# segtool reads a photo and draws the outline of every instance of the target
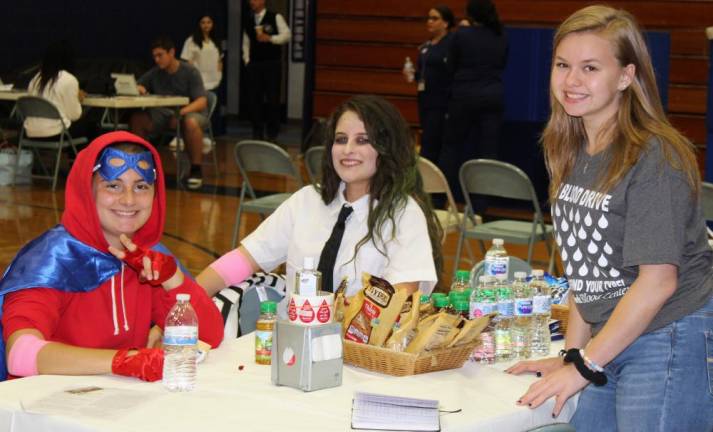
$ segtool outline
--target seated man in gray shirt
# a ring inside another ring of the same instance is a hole
[[[202,178],[201,165],[202,161],[203,131],[208,126],[207,97],[200,73],[194,66],[179,60],[175,57],[175,47],[173,41],[167,37],[159,37],[152,42],[152,55],[156,65],[138,79],[138,90],[140,94],[148,94],[185,96],[190,99],[190,103],[180,108],[181,134],[188,150],[191,162],[191,168],[187,183],[188,188],[195,189],[202,187]],[[130,119],[129,126],[131,131],[143,137],[169,129],[176,130],[177,122],[174,110],[166,108],[152,108],[133,113]]]

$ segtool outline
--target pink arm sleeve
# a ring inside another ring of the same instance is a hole
[[[232,285],[236,285],[248,278],[253,272],[252,266],[249,261],[238,249],[234,249],[213,262],[209,267],[213,269],[222,279],[227,286]]]
[[[18,337],[15,341],[8,355],[8,372],[12,375],[21,377],[38,375],[37,360],[39,351],[49,342],[41,339],[33,334],[25,334]]]

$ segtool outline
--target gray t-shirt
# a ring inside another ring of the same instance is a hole
[[[137,83],[144,86],[152,94],[162,95],[187,96],[191,102],[202,96],[207,97],[206,93],[200,73],[195,67],[183,61],[179,61],[179,67],[175,73],[171,74],[155,66],[140,77]],[[207,115],[207,111],[203,110],[202,114]]]
[[[638,266],[648,264],[672,264],[678,266],[678,287],[649,325],[646,332],[662,327],[699,309],[710,299],[713,292],[712,266],[713,252],[707,242],[707,234],[699,200],[693,197],[685,173],[675,169],[666,160],[659,140],[652,140],[638,161],[614,188],[604,194],[595,190],[600,170],[607,170],[608,151],[591,156],[582,150],[570,175],[560,187],[551,211],[556,232],[555,237],[560,250],[571,293],[584,320],[592,325],[593,335],[599,332],[624,294],[638,276]]]

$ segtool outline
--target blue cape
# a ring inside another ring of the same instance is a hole
[[[21,249],[6,270],[0,282],[0,318],[1,320],[4,300],[6,294],[24,289],[41,287],[76,293],[92,291],[121,270],[121,261],[111,254],[102,252],[83,243],[74,237],[61,225],[57,225],[33,240]],[[2,325],[0,321],[0,382],[7,378],[7,370],[4,338],[2,338]],[[169,251],[162,244],[158,244],[151,249],[171,255]]]

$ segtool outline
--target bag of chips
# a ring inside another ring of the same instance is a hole
[[[365,273],[362,275],[363,287],[358,294],[351,299],[344,316],[344,338],[359,343],[366,343],[377,346],[382,346],[389,335],[396,320],[408,295],[404,289],[396,291],[390,283],[383,279]]]
[[[414,307],[420,298],[420,292],[417,291],[411,295],[411,307],[409,311],[405,313],[402,313],[398,323],[394,324],[394,329],[387,341],[385,347],[392,350],[401,352],[406,348],[415,335],[415,330],[419,320],[419,315],[420,311],[419,307]]]

